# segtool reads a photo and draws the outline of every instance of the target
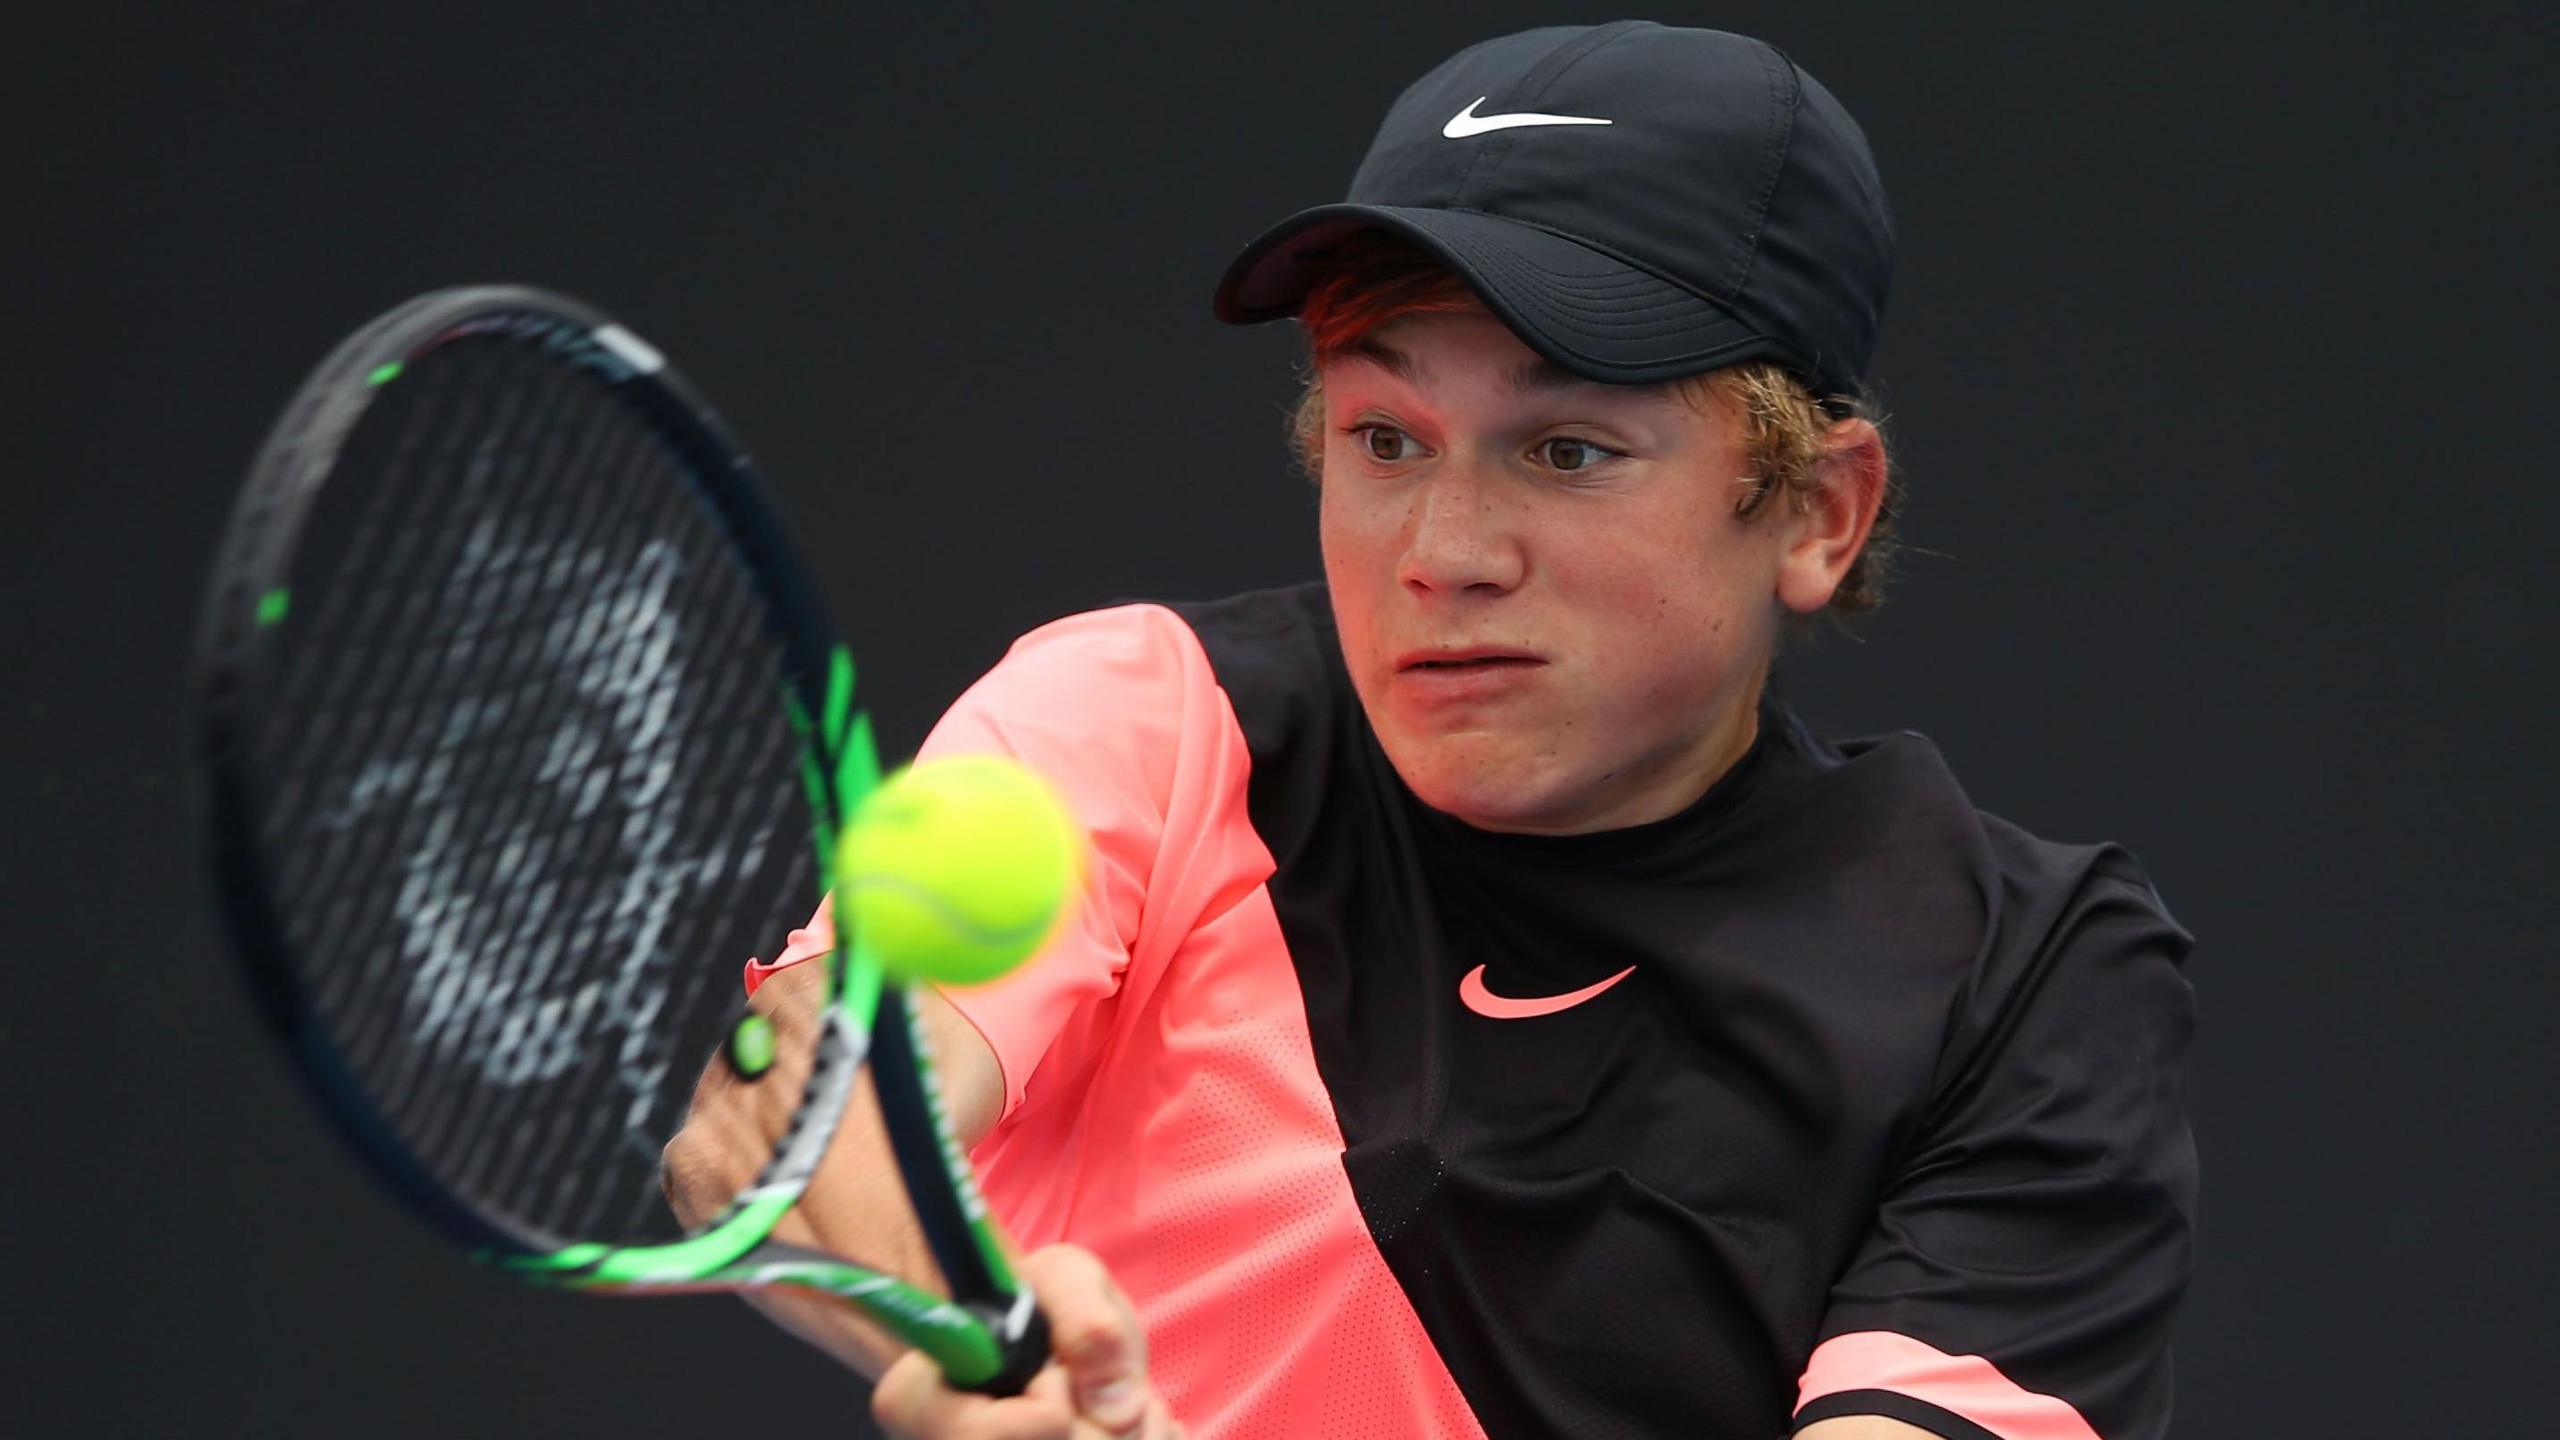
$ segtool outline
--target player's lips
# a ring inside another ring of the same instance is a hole
[[[1437,648],[1408,651],[1395,658],[1395,677],[1399,688],[1418,698],[1449,701],[1492,698],[1523,683],[1546,665],[1545,659],[1528,652],[1507,647],[1479,646]]]
[[[1396,656],[1395,665],[1399,672],[1425,667],[1442,668],[1467,665],[1516,663],[1543,664],[1543,660],[1532,652],[1518,649],[1494,646],[1448,647],[1412,650]]]

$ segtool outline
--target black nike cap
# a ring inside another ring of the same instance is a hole
[[[1765,358],[1787,366],[1826,395],[1856,392],[1867,368],[1889,289],[1893,227],[1865,136],[1841,104],[1801,68],[1766,43],[1730,33],[1630,22],[1526,31],[1468,47],[1413,84],[1395,102],[1353,180],[1347,201],[1297,212],[1253,241],[1228,269],[1213,302],[1219,319],[1243,325],[1295,315],[1331,248],[1356,231],[1383,229],[1405,237],[1451,266],[1527,345],[1572,373],[1607,383],[1651,383]]]

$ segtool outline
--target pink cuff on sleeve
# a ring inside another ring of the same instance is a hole
[[[1822,1396],[1856,1390],[1883,1390],[1922,1401],[1969,1421],[2003,1440],[2102,1440],[2079,1411],[2061,1398],[2024,1389],[1981,1355],[1950,1355],[1916,1339],[1889,1332],[1871,1331],[1839,1335],[1816,1347],[1800,1383],[1798,1409]]]
[[[750,957],[744,968],[743,982],[746,995],[752,997],[764,981],[780,971],[827,953],[834,947],[830,898],[823,900],[807,925],[787,933],[785,946],[770,962]]]

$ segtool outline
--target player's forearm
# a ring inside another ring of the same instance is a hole
[[[741,1078],[724,1057],[713,1060],[698,1083],[685,1126],[665,1150],[664,1181],[670,1205],[686,1226],[700,1226],[752,1184],[781,1142],[807,1084],[808,1062],[825,997],[823,968],[811,965],[777,973],[760,988],[750,1004],[773,1022],[778,1059],[754,1079]],[[843,1257],[938,1293],[941,1281],[905,1193],[866,1070],[807,1191],[773,1231],[776,1240]],[[779,1289],[751,1294],[751,1303],[787,1330],[866,1375],[875,1378],[906,1348],[843,1300],[811,1291]],[[964,1146],[992,1120],[988,1086],[1000,1105],[1001,1081],[973,1031],[937,997],[921,996],[922,1014],[944,1068],[944,1095]]]
[[[826,1253],[858,1258],[867,1266],[940,1293],[939,1276],[906,1198],[866,1074],[818,1173],[796,1209],[776,1231],[776,1237]],[[749,1302],[780,1327],[874,1381],[908,1347],[848,1302],[820,1292],[777,1288],[747,1292]]]

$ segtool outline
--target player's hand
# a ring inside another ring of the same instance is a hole
[[[721,1054],[712,1057],[700,1078],[683,1127],[665,1149],[662,1179],[672,1210],[686,1227],[700,1224],[739,1193],[766,1164],[799,1107],[828,1001],[826,967],[812,961],[777,971],[767,977],[746,1004],[772,1023],[777,1059],[771,1070],[753,1079],[741,1077]],[[988,1043],[942,996],[925,986],[909,993],[926,1030],[947,1117],[958,1145],[969,1150],[992,1128],[1005,1100],[1002,1072]],[[864,1187],[893,1172],[866,1069],[829,1153],[796,1215],[823,1217],[872,1195],[903,1196],[893,1178],[885,1189]]]
[[[1028,1254],[1017,1267],[1045,1312],[1051,1330],[1053,1358],[1019,1396],[999,1400],[952,1390],[925,1356],[910,1352],[884,1372],[872,1396],[874,1416],[887,1433],[901,1440],[1177,1440],[1183,1433],[1147,1380],[1145,1340],[1132,1307],[1096,1257],[1083,1249],[1059,1244]]]
[[[774,973],[747,1003],[768,1018],[775,1029],[776,1063],[754,1080],[740,1076],[723,1055],[714,1055],[700,1078],[684,1126],[664,1149],[661,1180],[673,1213],[689,1229],[705,1223],[754,1179],[787,1130],[805,1088],[826,999],[824,966],[805,964]],[[867,1195],[902,1196],[867,1091],[856,1097],[803,1202],[781,1218],[773,1232],[775,1239],[815,1250],[888,1257],[907,1267],[902,1273],[925,1274],[921,1237],[890,1227],[894,1206],[862,1206],[881,1223],[876,1231],[856,1229],[854,1219],[830,1210],[831,1196],[858,1207]],[[906,1347],[835,1297],[786,1286],[745,1292],[744,1299],[782,1328],[866,1376],[878,1375]],[[815,1222],[831,1221],[826,1233]]]
[[[776,1061],[770,1070],[752,1079],[738,1075],[723,1054],[713,1056],[699,1080],[684,1125],[664,1149],[661,1180],[673,1213],[688,1229],[704,1222],[743,1190],[766,1164],[797,1111],[806,1088],[826,996],[826,974],[821,964],[805,964],[775,973],[746,1004],[767,1018],[773,1027]]]

